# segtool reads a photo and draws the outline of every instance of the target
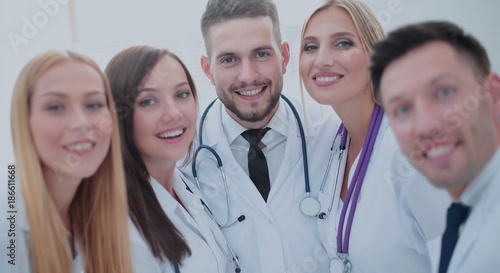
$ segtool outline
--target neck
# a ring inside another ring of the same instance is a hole
[[[145,162],[146,167],[148,171],[149,175],[159,182],[171,195],[175,197],[173,189],[173,182],[174,174],[176,166],[176,161],[157,161],[155,162]]]
[[[50,170],[44,169],[43,173],[45,181],[47,185],[49,192],[53,199],[60,216],[67,229],[70,230],[71,228],[69,213],[69,209],[78,188],[83,179],[74,177],[66,176],[62,174],[54,172]]]
[[[452,198],[454,200],[459,200],[462,194],[465,191],[466,187],[471,183],[469,183],[465,185],[462,185],[458,187],[451,188],[447,190],[449,194]]]
[[[367,133],[375,104],[372,100],[366,100],[362,101],[358,100],[351,103],[343,103],[339,105],[333,105],[332,107],[337,114],[339,116],[348,132],[351,139],[351,145],[354,145],[354,147],[362,147]]]

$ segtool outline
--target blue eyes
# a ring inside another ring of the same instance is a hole
[[[448,87],[442,87],[444,88],[440,88],[436,89],[435,93],[433,93],[433,100],[435,100],[435,103],[445,103],[450,100],[448,99],[447,98],[453,94],[453,89]],[[401,104],[397,106],[393,109],[395,117],[396,116],[402,116],[407,114],[411,111],[412,105],[410,104]],[[446,99],[446,100],[442,100],[442,99]]]
[[[103,107],[105,106],[101,103],[90,103],[89,105],[88,103],[86,107],[89,109],[98,109]]]
[[[339,42],[336,46],[342,48],[349,48],[355,44],[352,41],[346,40],[344,41]]]
[[[400,106],[396,108],[395,109],[395,115],[397,116],[401,116],[409,112],[410,111],[410,107],[407,105],[403,105],[401,106]]]
[[[436,95],[437,95],[438,98],[441,98],[449,96],[452,92],[453,91],[449,88],[443,88],[438,90]]]
[[[349,40],[343,40],[339,42],[334,44],[333,43],[333,47],[341,49],[348,49],[354,45],[354,42],[353,42]],[[306,52],[313,51],[319,49],[319,45],[315,43],[308,43],[303,46],[303,51]]]
[[[64,110],[64,106],[60,105],[50,105],[52,106],[48,106],[47,109],[49,111],[54,112],[58,112]]]
[[[60,112],[65,110],[67,108],[63,105],[65,104],[52,104],[54,105],[49,105],[46,109],[47,111],[52,112]],[[99,109],[104,107],[104,104],[102,103],[89,103],[85,105],[85,108],[91,110]]]

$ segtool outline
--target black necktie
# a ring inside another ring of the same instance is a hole
[[[244,132],[241,135],[249,142],[250,146],[248,153],[248,163],[249,175],[251,179],[262,196],[266,202],[270,188],[270,182],[268,168],[266,159],[259,145],[260,142],[263,137],[270,128],[264,128],[262,129],[251,129]]]
[[[447,217],[447,226],[442,238],[442,242],[441,255],[439,267],[439,273],[446,273],[456,244],[458,239],[458,233],[460,225],[467,219],[470,209],[471,208],[460,203],[453,203],[448,210]]]

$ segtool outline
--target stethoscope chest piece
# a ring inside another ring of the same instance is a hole
[[[319,213],[321,208],[320,203],[317,198],[316,198],[312,196],[308,195],[305,197],[300,201],[299,208],[302,214],[307,217],[316,217]]]
[[[332,273],[350,273],[352,269],[352,265],[350,261],[346,257],[344,258],[339,255],[340,256],[331,259],[330,261],[329,268],[329,272]],[[343,255],[347,255],[345,254],[340,254]]]

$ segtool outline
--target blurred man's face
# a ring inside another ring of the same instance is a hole
[[[444,42],[431,42],[413,50],[390,64],[385,70],[381,80],[381,88],[382,102],[400,146],[403,152],[417,169],[421,171],[437,187],[446,188],[454,198],[458,198],[468,184],[475,178],[488,162],[496,150],[498,137],[492,98],[489,88],[476,78],[469,63],[451,46]]]

